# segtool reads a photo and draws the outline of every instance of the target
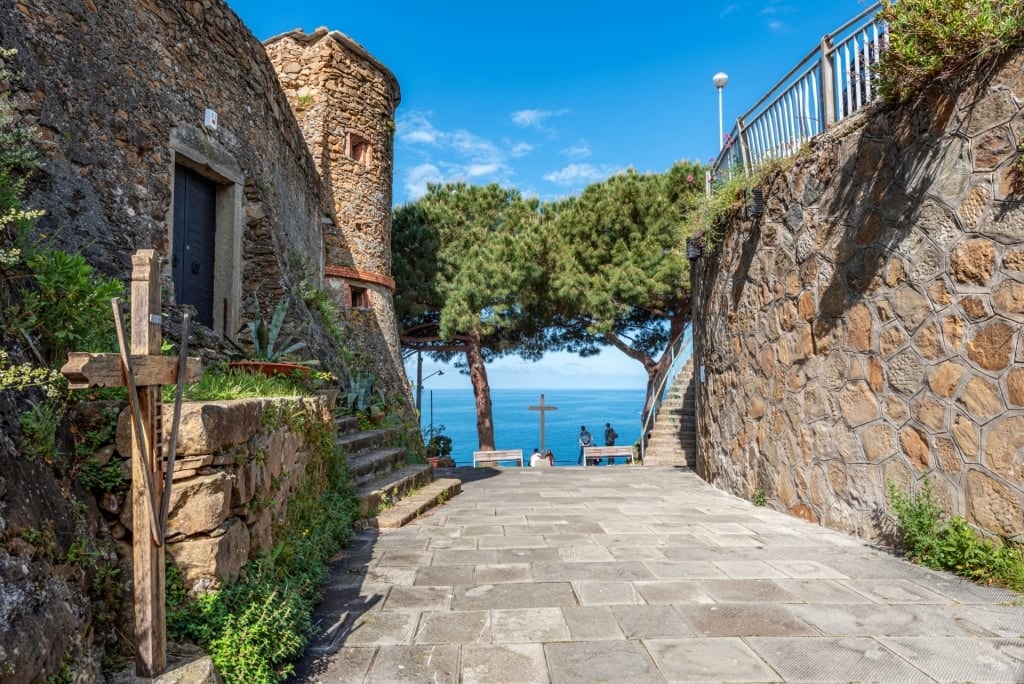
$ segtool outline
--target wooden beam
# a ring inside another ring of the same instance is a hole
[[[148,384],[138,381],[139,403],[145,429],[146,448],[137,442],[134,430],[132,436],[133,568],[135,610],[136,676],[154,678],[166,669],[166,638],[164,546],[153,541],[150,530],[153,523],[153,504],[145,484],[148,478],[154,483],[153,500],[161,501],[164,481],[159,450],[162,440],[160,425],[161,415],[161,389],[159,384]],[[141,356],[159,356],[161,347],[159,262],[154,250],[140,250],[132,256],[133,267],[131,285],[131,354]],[[148,469],[151,477],[145,478],[142,468]],[[148,454],[150,462],[143,458],[143,454]]]
[[[83,352],[70,352],[66,363],[61,369],[61,373],[67,378],[71,389],[85,389],[95,387],[120,387],[126,384],[119,354],[98,354]],[[131,355],[130,359],[137,384],[141,386],[178,384],[178,358],[165,356]],[[202,376],[202,363],[200,358],[189,358],[183,383],[191,383],[196,381]]]

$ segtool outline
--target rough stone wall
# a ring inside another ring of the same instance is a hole
[[[264,43],[333,202],[333,222],[325,226],[324,237],[328,290],[336,294],[335,300],[343,306],[345,321],[362,349],[374,351],[367,356],[375,360],[375,371],[391,391],[406,391],[393,300],[394,283],[391,277],[391,235],[394,114],[401,98],[398,83],[393,74],[356,42],[339,32],[321,28],[308,35],[298,30],[275,37]],[[350,287],[365,288],[368,298],[362,311],[351,308]]]
[[[877,536],[885,527],[887,482],[914,491],[928,475],[945,507],[993,535],[1022,538],[1024,524],[1024,175],[1015,169],[1024,132],[1024,52],[999,62],[984,83],[960,94],[936,94],[899,110],[874,109],[820,138],[786,170],[773,176],[764,188],[766,212],[752,221],[736,212],[715,252],[700,261],[695,294],[695,325],[703,378],[698,397],[699,472],[714,485],[748,498],[763,491],[770,505],[813,521],[866,536]]]
[[[316,168],[262,45],[221,0],[179,2],[175,0],[106,0],[100,8],[90,0],[72,3],[54,0],[21,0],[0,4],[0,44],[18,49],[15,67],[25,73],[14,95],[20,114],[39,131],[45,142],[41,171],[33,178],[27,203],[48,213],[37,226],[58,248],[81,251],[102,273],[127,279],[131,254],[139,248],[153,248],[166,257],[172,235],[170,221],[175,161],[187,150],[194,152],[193,166],[205,174],[237,176],[240,244],[231,311],[225,331],[233,335],[239,319],[247,316],[251,292],[259,290],[266,304],[292,289],[310,269],[316,277],[322,262],[321,218],[330,212],[330,199],[316,179]],[[203,126],[206,108],[218,112],[218,130]]]
[[[250,557],[273,548],[273,530],[284,520],[290,496],[301,488],[307,477],[319,477],[306,472],[311,455],[302,435],[294,433],[283,421],[265,420],[267,410],[300,410],[310,412],[328,422],[332,416],[316,401],[300,401],[297,407],[290,406],[295,400],[249,399],[213,402],[189,402],[183,403],[168,521],[167,553],[181,571],[186,585],[193,593],[218,587],[223,579],[234,578]],[[131,542],[132,514],[130,499],[107,494],[99,500],[115,538],[126,544]],[[121,458],[125,477],[130,479],[130,463],[122,454],[130,454],[130,418],[126,410],[118,422],[116,453],[111,450],[107,458]],[[172,407],[164,405],[164,422],[170,425]]]

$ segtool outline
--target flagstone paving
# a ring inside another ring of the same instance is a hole
[[[314,618],[319,630],[292,682],[704,682],[1024,682],[1024,597],[1011,592],[974,585],[948,574],[917,567],[867,542],[735,498],[712,488],[687,470],[672,468],[453,469],[464,480],[461,494],[400,530],[364,530],[332,564],[332,574]]]

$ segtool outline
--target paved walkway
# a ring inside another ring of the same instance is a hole
[[[669,468],[586,468],[478,470],[456,498],[405,528],[385,533],[363,533],[335,562],[334,574],[316,618],[322,631],[293,680],[305,682],[874,682],[1024,682],[1024,596],[963,582],[953,576],[920,568],[846,535],[745,502],[715,490],[688,471]]]

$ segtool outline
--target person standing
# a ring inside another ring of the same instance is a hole
[[[554,465],[554,458],[553,453],[551,449],[547,449],[544,454],[544,459],[546,459],[553,468]]]
[[[585,447],[593,446],[593,437],[589,430],[588,432],[584,424],[581,428],[579,439],[580,452],[578,465],[584,465],[584,451]]]
[[[605,446],[615,446],[615,441],[618,437],[618,435],[609,423],[606,423],[604,434]]]

